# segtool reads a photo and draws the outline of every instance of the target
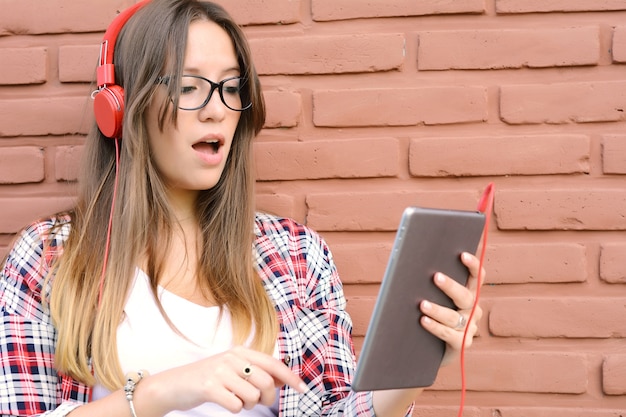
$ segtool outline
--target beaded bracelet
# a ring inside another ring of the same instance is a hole
[[[134,392],[136,387],[143,378],[148,375],[147,371],[139,370],[139,371],[126,374],[126,383],[124,386],[124,390],[127,401],[128,400],[131,413],[132,417],[137,417],[134,406],[133,400]]]

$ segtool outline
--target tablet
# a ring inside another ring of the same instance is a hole
[[[470,273],[460,260],[460,254],[464,252],[475,253],[480,240],[485,222],[485,215],[478,212],[408,207],[403,213],[362,348],[352,386],[353,391],[364,391],[422,387],[434,384],[445,350],[445,343],[424,329],[420,323],[421,314],[418,304],[424,299],[455,309],[453,302],[433,282],[434,273],[441,272],[465,285]]]

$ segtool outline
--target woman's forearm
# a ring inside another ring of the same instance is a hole
[[[423,390],[423,388],[415,388],[413,389],[402,389],[396,390],[374,391],[373,394],[373,406],[377,417],[401,417],[406,415],[408,409],[415,399]]]

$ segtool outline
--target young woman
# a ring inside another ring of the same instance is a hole
[[[35,222],[21,233],[7,257],[0,276],[1,333],[0,414],[16,416],[225,416],[234,413],[249,416],[396,416],[408,414],[419,389],[356,393],[350,389],[355,363],[350,322],[340,281],[328,247],[318,234],[291,220],[254,212],[251,141],[264,125],[265,113],[260,86],[243,33],[224,10],[214,3],[191,0],[154,0],[137,7],[114,40],[115,84],[123,88],[125,106],[122,132],[109,139],[96,124],[87,138],[80,193],[75,210]],[[471,275],[468,289],[439,273],[435,282],[460,308],[459,312],[426,302],[419,307],[426,314],[421,325],[447,343],[446,363],[458,355],[464,334],[458,319],[468,317],[477,284],[478,259],[466,253],[462,258]],[[468,328],[469,344],[481,314],[479,308]]]

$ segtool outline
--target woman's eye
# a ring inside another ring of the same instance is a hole
[[[240,93],[241,91],[241,86],[240,79],[238,78],[234,78],[232,79],[224,81],[222,89],[224,93],[231,95],[236,95]]]
[[[181,95],[189,94],[193,93],[196,89],[196,87],[192,86],[182,86],[181,89]]]
[[[232,95],[238,94],[240,93],[240,89],[238,85],[237,86],[229,85],[225,85],[223,89],[224,92],[228,94],[234,94]]]

